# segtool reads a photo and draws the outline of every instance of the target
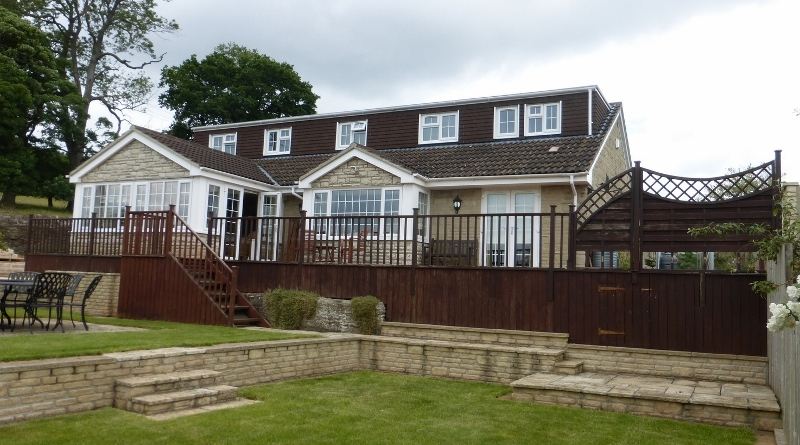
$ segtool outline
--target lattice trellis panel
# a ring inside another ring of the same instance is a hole
[[[631,190],[633,179],[633,170],[628,170],[603,183],[599,187],[586,197],[576,210],[577,221],[579,226],[584,225],[590,217],[608,204],[612,200]]]
[[[710,203],[726,201],[746,197],[770,189],[773,185],[773,177],[774,163],[770,162],[741,172],[729,175],[711,178],[690,178],[673,176],[642,168],[642,189],[644,193],[664,199],[682,202],[699,203]]]

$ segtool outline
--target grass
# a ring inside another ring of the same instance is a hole
[[[16,445],[50,443],[104,444],[109,443],[144,444],[249,444],[253,443],[306,444],[485,444],[680,444],[754,444],[752,431],[580,409],[544,406],[498,399],[510,390],[506,386],[367,372],[358,372],[315,379],[299,380],[248,388],[242,391],[243,395],[264,402],[236,409],[225,410],[159,422],[111,408],[85,413],[35,421],[0,428],[0,437]]]
[[[72,212],[66,208],[67,201],[53,200],[54,207],[50,209],[47,205],[47,198],[28,196],[16,196],[16,207],[12,208],[0,207],[0,214],[17,215],[22,215],[26,216],[30,214],[48,216],[71,217]]]
[[[103,353],[169,347],[181,347],[202,346],[225,343],[279,340],[309,336],[279,332],[249,330],[218,326],[211,326],[166,322],[98,317],[87,317],[87,321],[118,326],[128,326],[148,329],[144,331],[120,332],[102,332],[91,334],[65,334],[19,335],[0,337],[0,361],[8,361],[88,355],[97,355]],[[68,312],[64,318],[66,323],[70,323]],[[28,331],[18,325],[17,329],[24,333]],[[34,330],[40,329],[37,324]]]

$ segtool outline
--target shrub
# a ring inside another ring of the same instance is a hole
[[[314,293],[305,291],[277,288],[265,293],[264,297],[267,315],[267,317],[273,327],[283,329],[300,329],[304,320],[308,320],[314,316],[316,312],[317,302],[319,296]]]
[[[378,305],[380,302],[375,296],[363,296],[351,298],[351,307],[352,315],[359,333],[364,334],[377,334],[379,325],[378,312]]]

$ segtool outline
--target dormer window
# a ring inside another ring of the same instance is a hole
[[[496,139],[518,137],[519,135],[519,128],[518,124],[519,108],[518,106],[510,106],[508,107],[495,107],[494,126],[494,138]]]
[[[356,121],[352,122],[343,122],[337,123],[337,142],[336,149],[339,150],[345,149],[353,143],[355,143],[366,146],[367,140],[367,121]]]
[[[418,140],[419,144],[425,144],[447,142],[456,142],[458,139],[458,112],[449,112],[451,113],[428,114],[420,114],[419,121],[419,135]]]
[[[561,102],[554,103],[526,105],[525,136],[531,136],[553,134],[557,134],[561,132]]]
[[[236,153],[236,145],[237,133],[231,133],[229,134],[219,134],[211,135],[209,139],[209,147],[216,150],[235,155]]]
[[[265,130],[265,142],[263,154],[266,156],[269,155],[277,155],[290,153],[291,147],[291,128],[279,129]]]

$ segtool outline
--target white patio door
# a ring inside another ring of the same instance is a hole
[[[510,267],[535,267],[539,265],[540,218],[529,215],[512,216],[508,214],[533,213],[539,208],[538,194],[531,192],[514,192],[491,192],[486,194],[486,206],[485,210],[488,215],[498,215],[484,217],[483,243],[485,264],[489,266]]]

